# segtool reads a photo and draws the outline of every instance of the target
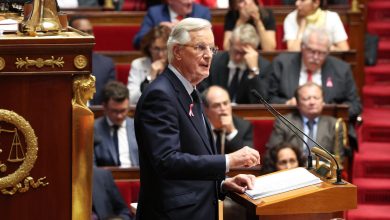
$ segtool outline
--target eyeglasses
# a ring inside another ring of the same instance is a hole
[[[186,44],[182,44],[182,46],[190,47],[194,48],[197,53],[200,54],[205,54],[205,53],[210,51],[214,56],[218,51],[218,47],[214,46],[210,46],[205,44],[200,44],[192,45]]]
[[[167,48],[166,47],[162,48],[160,47],[152,47],[151,50],[152,52],[157,53],[162,53],[160,52],[166,53],[167,52]]]
[[[307,53],[311,56],[317,55],[319,58],[323,58],[328,55],[328,51],[322,51],[313,49],[308,46],[304,45],[303,48]]]

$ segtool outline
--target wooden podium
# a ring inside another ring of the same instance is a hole
[[[0,220],[16,219],[20,220],[29,219],[59,219],[63,220],[76,219],[91,219],[91,186],[92,164],[93,130],[93,114],[84,104],[94,91],[94,77],[90,76],[94,37],[73,30],[60,33],[59,35],[30,37],[13,34],[5,34],[0,37]]]
[[[230,194],[232,199],[246,208],[246,219],[249,220],[279,219],[292,219],[319,220],[323,219],[329,220],[333,218],[343,218],[344,211],[356,208],[357,206],[357,187],[349,183],[342,185],[334,185],[331,183],[323,182],[321,183],[294,190],[255,200],[252,199],[244,194]]]

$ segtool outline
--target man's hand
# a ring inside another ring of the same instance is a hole
[[[232,133],[236,129],[233,123],[233,119],[232,115],[225,114],[221,114],[223,115],[220,115],[221,128],[228,134]]]
[[[260,155],[258,151],[254,149],[247,146],[246,146],[242,148],[241,149],[229,154],[227,154],[229,158],[229,167],[230,169],[234,168],[247,167],[252,167],[256,165],[260,164]]]
[[[258,66],[258,58],[259,54],[258,54],[257,50],[256,50],[249,45],[245,45],[243,48],[246,54],[244,55],[244,59],[248,67],[248,68],[253,69],[251,68],[256,68],[261,69]]]
[[[224,184],[223,182],[222,188],[227,191],[231,191],[239,193],[243,193],[248,189],[253,189],[255,179],[256,179],[254,175],[240,174],[239,174],[235,176],[234,177],[225,179]]]

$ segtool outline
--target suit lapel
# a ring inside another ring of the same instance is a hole
[[[294,69],[288,70],[287,71],[291,72],[288,74],[289,82],[286,83],[289,85],[289,97],[293,97],[296,89],[299,85],[300,72],[301,66],[301,57],[300,53],[290,61],[293,63],[290,65],[288,65]]]
[[[168,69],[167,76],[170,80],[177,93],[178,100],[186,115],[190,120],[195,129],[201,138],[210,154],[213,154],[213,151],[207,134],[203,132],[203,128],[204,126],[202,121],[198,120],[197,121],[195,117],[189,115],[190,105],[192,103],[191,98],[188,94],[186,90],[180,81],[174,74],[171,70]],[[207,126],[207,121],[206,123],[206,128]],[[206,129],[209,130],[209,128]]]

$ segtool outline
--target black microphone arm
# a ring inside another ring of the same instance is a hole
[[[290,121],[273,107],[254,89],[253,90],[252,88],[251,93],[261,101],[267,109],[274,117],[278,119],[289,129],[304,143],[307,148],[308,152],[308,168],[309,170],[313,169],[312,160],[311,150],[308,144],[301,136],[297,134],[297,131],[306,137],[314,143],[324,151],[335,161],[336,167],[336,182],[333,184],[344,184],[341,177],[341,171],[339,167],[339,165],[337,161],[331,153],[325,148],[306,134]],[[292,126],[293,128],[289,127]]]

